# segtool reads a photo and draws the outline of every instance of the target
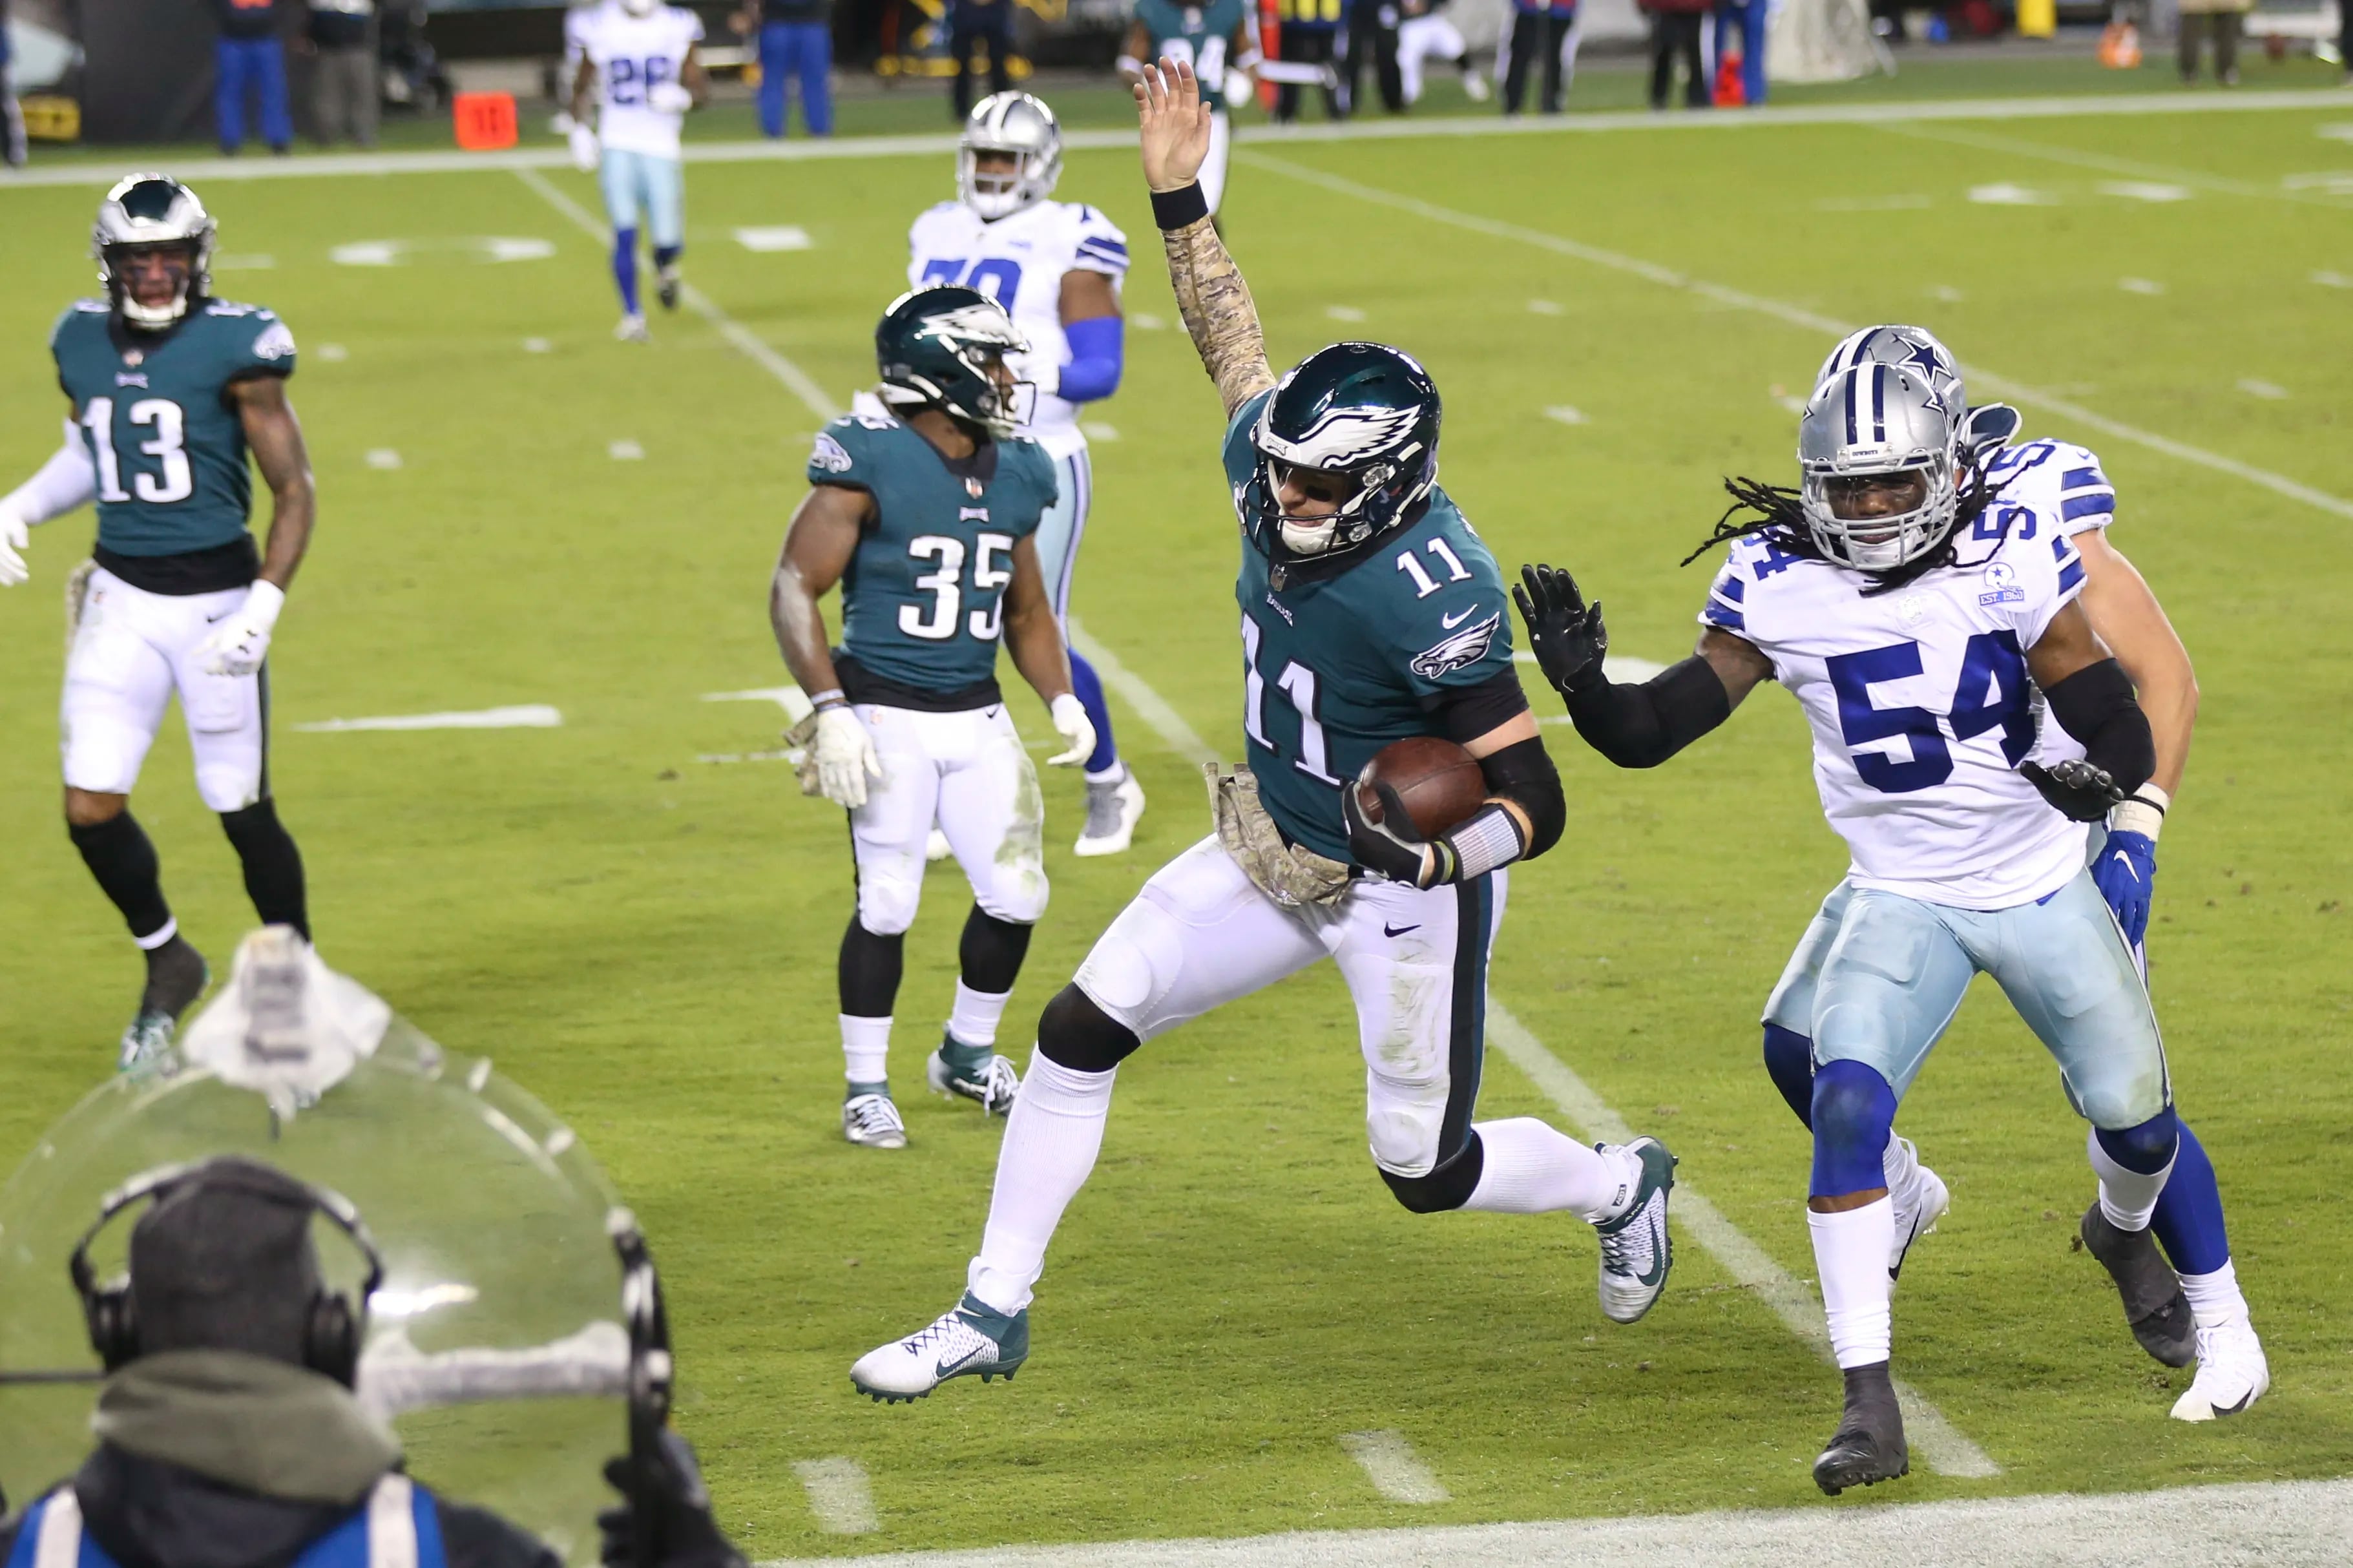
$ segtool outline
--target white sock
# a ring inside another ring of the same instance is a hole
[[[1623,1210],[1641,1175],[1638,1157],[1609,1158],[1534,1118],[1516,1118],[1474,1125],[1483,1149],[1480,1180],[1463,1208],[1476,1211],[1528,1214],[1571,1210],[1592,1224]]]
[[[2087,1154],[2099,1183],[2099,1205],[2105,1218],[2118,1228],[2131,1233],[2147,1229],[2153,1212],[2173,1167],[2171,1159],[2158,1173],[2142,1174],[2120,1165],[2098,1142],[2096,1129],[2087,1133]]]
[[[1890,1133],[1883,1157],[1883,1168],[1885,1184],[1892,1194],[1901,1191],[1914,1178],[1918,1167],[1916,1152],[1907,1142]]]
[[[1127,776],[1127,770],[1124,762],[1115,758],[1112,765],[1102,773],[1085,772],[1083,776],[1086,783],[1094,784],[1117,784]]]
[[[175,917],[168,917],[164,924],[156,931],[145,936],[136,936],[132,938],[136,946],[143,952],[151,952],[167,945],[178,933]]]
[[[1102,1143],[1116,1070],[1089,1074],[1065,1068],[1034,1050],[1002,1137],[989,1214],[981,1246],[968,1270],[968,1289],[985,1304],[1009,1316],[1027,1309],[1042,1269],[1045,1252],[1063,1211],[1091,1174]]]
[[[1808,1221],[1832,1347],[1840,1368],[1849,1369],[1889,1361],[1892,1342],[1891,1283],[1886,1268],[1894,1239],[1893,1201],[1883,1197],[1858,1208],[1829,1214],[1808,1211]]]
[[[987,994],[975,991],[958,980],[952,1016],[946,1029],[958,1044],[975,1047],[994,1047],[998,1026],[1012,993]]]
[[[886,1080],[888,1043],[892,1021],[891,1017],[867,1017],[839,1015],[848,1081],[854,1083],[879,1083]]]
[[[2246,1321],[2250,1315],[2248,1305],[2237,1283],[2234,1263],[2227,1260],[2221,1268],[2203,1275],[2179,1275],[2181,1285],[2192,1308],[2194,1320],[2199,1329],[2211,1329],[2236,1321]]]

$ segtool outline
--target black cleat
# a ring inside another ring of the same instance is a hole
[[[657,297],[663,310],[674,312],[679,303],[681,283],[678,271],[674,268],[663,268],[658,276]]]
[[[1887,1362],[1845,1370],[1844,1412],[1835,1436],[1815,1462],[1812,1475],[1823,1493],[1835,1497],[1850,1486],[1869,1486],[1908,1474],[1908,1447]]]
[[[2118,1288],[2126,1321],[2137,1342],[2151,1357],[2170,1367],[2188,1367],[2196,1358],[2196,1331],[2192,1310],[2175,1271],[2164,1259],[2148,1231],[2127,1232],[2113,1225],[2095,1201],[2084,1214],[2078,1231],[2083,1247],[2105,1267]]]
[[[175,934],[169,942],[145,954],[147,976],[138,1011],[142,1016],[161,1015],[175,1021],[202,994],[209,979],[208,968],[203,957],[185,938]]]

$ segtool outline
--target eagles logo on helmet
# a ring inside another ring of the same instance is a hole
[[[904,293],[891,305],[876,329],[880,399],[895,408],[935,407],[998,438],[1011,436],[1026,416],[1020,391],[1033,384],[1011,377],[1006,357],[1026,352],[1029,344],[1002,307],[985,294],[961,285],[935,285]]]
[[[1342,342],[1318,351],[1284,375],[1262,406],[1250,436],[1259,458],[1250,480],[1236,490],[1236,507],[1245,531],[1276,563],[1276,585],[1301,564],[1341,559],[1409,518],[1435,483],[1441,404],[1433,383],[1418,362],[1396,348],[1367,342]],[[1300,468],[1341,478],[1347,494],[1330,510],[1293,514],[1282,500],[1285,474]]]

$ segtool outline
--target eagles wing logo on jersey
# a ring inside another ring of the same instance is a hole
[[[1451,671],[1474,665],[1486,657],[1501,620],[1500,612],[1449,636],[1418,655],[1409,662],[1412,672],[1426,679],[1436,680]]]
[[[254,342],[251,351],[255,358],[266,361],[275,361],[296,353],[296,344],[290,331],[282,321],[272,321]]]
[[[847,473],[854,465],[852,458],[835,437],[827,432],[820,431],[816,435],[809,464],[832,473]]]

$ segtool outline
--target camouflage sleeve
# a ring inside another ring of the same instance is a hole
[[[1173,289],[1182,316],[1205,368],[1219,393],[1229,417],[1251,396],[1275,384],[1265,353],[1262,331],[1249,288],[1208,217],[1163,235]]]

